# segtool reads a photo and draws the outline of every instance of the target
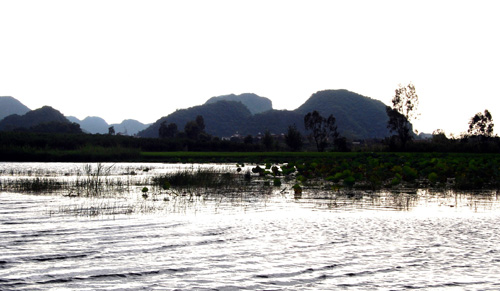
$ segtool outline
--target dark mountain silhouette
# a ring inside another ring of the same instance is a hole
[[[30,111],[23,115],[16,115],[18,114],[9,115],[0,122],[0,130],[7,131],[20,131],[43,132],[62,132],[66,133],[73,132],[81,132],[80,127],[76,124],[71,123],[66,117],[57,110],[49,106],[44,106],[42,108]]]
[[[343,135],[352,138],[377,138],[389,136],[387,125],[388,118],[385,110],[386,106],[383,102],[351,92],[347,90],[325,90],[314,93],[305,103],[294,111],[304,116],[309,112],[316,110],[325,117],[331,114],[336,118],[339,132]]]
[[[0,96],[0,120],[1,120],[10,115],[15,114],[19,115],[23,115],[30,111],[30,109],[15,98],[8,96]]]
[[[161,122],[176,123],[181,132],[186,122],[194,120],[198,114],[204,116],[206,127],[206,132],[219,137],[230,136],[237,132],[241,135],[256,135],[267,130],[274,134],[286,133],[289,126],[295,124],[301,133],[306,133],[304,126],[304,116],[309,112],[316,110],[326,118],[332,113],[337,121],[339,131],[342,135],[353,139],[382,138],[390,135],[386,127],[388,118],[385,109],[386,105],[380,101],[369,98],[347,90],[324,90],[313,94],[305,103],[295,110],[291,111],[285,110],[268,110],[264,112],[252,115],[248,109],[239,102],[233,101],[219,101],[215,103],[208,102],[203,105],[177,111],[159,120],[137,135],[145,137],[158,137],[158,132]]]
[[[309,112],[316,110],[325,117],[331,114],[336,118],[339,131],[344,136],[351,138],[381,138],[389,135],[386,125],[388,119],[385,109],[385,104],[380,101],[369,98],[347,90],[325,90],[314,93],[303,105],[293,111],[283,110],[273,110],[271,100],[251,93],[236,95],[232,94],[210,98],[205,104],[185,109],[178,110],[148,126],[134,120],[125,120],[120,124],[109,125],[105,120],[99,117],[88,117],[81,121],[73,117],[66,118],[58,111],[48,106],[28,112],[24,115],[16,114],[5,117],[0,123],[0,130],[13,130],[21,128],[28,129],[38,126],[38,130],[48,131],[57,129],[55,123],[48,127],[47,123],[58,122],[71,124],[70,120],[79,124],[82,130],[91,133],[107,134],[110,126],[115,126],[115,132],[131,135],[137,134],[142,137],[157,137],[161,122],[175,123],[182,132],[186,123],[195,119],[199,115],[203,116],[206,126],[205,131],[212,135],[221,137],[230,136],[236,133],[243,135],[263,133],[267,130],[276,134],[285,133],[289,125],[295,124],[301,132],[305,133],[303,118]],[[19,110],[24,111],[28,108],[12,97],[0,97],[0,110]],[[66,130],[64,124],[60,130]],[[42,129],[39,124],[44,124]],[[2,104],[10,104],[8,107]]]
[[[240,126],[246,122],[251,115],[251,113],[247,107],[240,102],[232,101],[217,101],[219,102],[206,104],[176,111],[169,115],[160,119],[144,130],[138,133],[139,136],[144,137],[159,137],[159,129],[162,122],[171,123],[175,123],[181,132],[183,131],[185,124],[189,121],[193,121],[199,115],[203,116],[205,124],[205,131],[209,134],[217,136],[229,136],[238,131]]]
[[[215,103],[219,101],[235,101],[243,103],[246,107],[250,110],[251,114],[255,114],[267,111],[272,109],[272,102],[269,98],[262,97],[252,93],[246,93],[238,95],[233,94],[214,97],[210,98],[205,104]]]
[[[303,115],[293,111],[283,110],[270,110],[265,112],[251,116],[246,122],[242,124],[239,131],[243,135],[256,135],[259,133],[263,133],[268,130],[272,133],[278,134],[287,132],[288,126],[295,124],[298,130],[305,133],[305,129],[303,120],[304,116]]]
[[[127,120],[123,120],[120,124],[112,124],[109,126],[113,126],[117,134],[120,133],[126,135],[131,135],[131,136],[135,135],[139,132],[147,128],[150,124],[144,124],[136,120],[130,119],[125,119]]]

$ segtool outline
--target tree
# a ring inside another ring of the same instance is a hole
[[[176,124],[174,123],[166,124],[166,121],[165,121],[161,123],[159,130],[159,137],[162,138],[171,138],[175,137],[178,133],[178,128]]]
[[[274,140],[269,130],[266,130],[266,131],[262,140],[262,142],[267,151],[268,150],[272,149],[273,143],[274,145]]]
[[[411,129],[411,125],[406,117],[395,109],[391,108],[390,106],[386,106],[386,111],[389,118],[387,127],[391,132],[395,132],[397,137],[401,143],[402,148],[405,148],[408,141],[412,139]]]
[[[199,139],[200,135],[204,133],[205,125],[203,117],[199,114],[194,121],[190,121],[186,123],[184,130],[188,138],[193,139]]]
[[[303,145],[303,139],[302,134],[298,130],[295,124],[293,125],[288,127],[287,135],[286,133],[285,136],[285,143],[289,146],[292,151],[300,151]]]
[[[493,137],[493,129],[494,125],[491,113],[485,109],[484,114],[480,112],[476,114],[470,119],[469,124],[469,128],[467,134],[470,136]]]
[[[199,115],[198,115],[195,120],[195,121],[199,128],[201,132],[204,132],[205,128],[205,124],[203,116]]]
[[[108,128],[108,134],[111,135],[115,135],[115,131],[114,126],[112,126]]]
[[[188,138],[193,139],[197,139],[199,134],[201,133],[201,131],[196,121],[191,121],[187,122],[184,128],[184,132],[185,132]]]
[[[319,152],[323,152],[328,145],[330,138],[334,144],[339,135],[336,124],[336,119],[331,114],[327,119],[321,116],[318,111],[314,110],[314,111],[306,114],[304,118],[304,122],[306,130],[311,130],[312,132],[310,136],[314,141]]]
[[[414,84],[411,83],[406,86],[399,85],[399,88],[395,90],[395,95],[392,100],[392,108],[388,106],[386,107],[386,111],[389,118],[387,127],[391,132],[395,132],[401,143],[402,148],[405,148],[407,143],[413,138],[411,120],[415,120],[418,116],[416,111],[419,103]]]
[[[433,131],[432,136],[432,141],[438,143],[442,143],[448,141],[448,139],[444,130],[442,129],[437,129]]]

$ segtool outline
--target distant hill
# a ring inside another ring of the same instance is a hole
[[[252,93],[246,93],[238,95],[233,94],[214,97],[210,98],[205,104],[215,103],[219,101],[235,101],[243,103],[249,110],[251,114],[255,114],[267,111],[272,109],[272,102],[269,98],[262,97]]]
[[[385,110],[386,106],[383,102],[351,92],[347,90],[325,90],[314,93],[305,103],[294,111],[303,116],[309,112],[316,110],[322,115],[326,117],[332,114],[336,119],[338,128],[342,135],[353,138],[377,138],[389,136],[387,125],[388,118]]]
[[[77,118],[73,116],[65,116],[69,121],[75,123],[80,124],[81,121]]]
[[[8,96],[0,96],[0,120],[1,120],[10,115],[15,114],[19,115],[23,115],[30,111],[30,109],[15,98]]]
[[[158,137],[159,128],[162,122],[178,124],[177,125],[180,131],[183,131],[185,125],[188,121],[192,121],[199,115],[203,116],[206,128],[205,129],[206,132],[212,135],[219,136],[229,136],[238,131],[240,126],[246,122],[251,115],[251,113],[247,107],[240,102],[230,101],[219,101],[215,103],[210,103],[176,111],[169,115],[161,118],[144,130],[138,133],[139,136],[144,137]]]
[[[76,124],[71,123],[66,117],[57,110],[49,106],[44,106],[42,108],[30,111],[23,115],[18,115],[16,114],[10,115],[0,121],[0,130],[7,131],[18,130],[22,130],[36,132],[66,132],[64,133],[72,132],[74,133],[81,132],[80,127]]]
[[[71,121],[79,124],[84,132],[94,134],[107,134],[109,131],[109,127],[113,126],[116,134],[130,135],[131,136],[136,135],[139,131],[143,130],[149,126],[149,124],[144,124],[136,120],[130,119],[123,120],[121,123],[109,124],[102,118],[98,117],[87,117],[83,120],[79,120],[79,119],[73,116],[66,117]]]
[[[386,127],[388,118],[385,109],[386,105],[380,101],[345,90],[324,90],[313,94],[305,103],[295,110],[291,111],[285,110],[268,110],[252,115],[249,109],[241,103],[236,101],[219,101],[212,104],[212,100],[218,100],[212,98],[203,105],[177,111],[159,120],[138,135],[144,137],[158,137],[158,132],[160,125],[163,121],[176,123],[181,132],[186,122],[194,120],[198,114],[204,116],[207,133],[221,137],[231,136],[237,132],[241,135],[264,133],[267,129],[274,134],[286,133],[289,126],[295,124],[301,133],[306,133],[304,125],[304,116],[309,112],[316,110],[326,118],[332,113],[336,119],[339,131],[342,135],[352,139],[382,138],[390,135]]]
[[[93,134],[99,133],[100,134],[107,134],[109,131],[109,126],[107,122],[102,118],[94,116],[88,116],[80,122],[80,124],[81,128]]]
[[[103,119],[99,117],[86,117],[85,119],[81,120],[73,116],[67,116],[67,119],[71,121],[72,122],[79,124],[81,128],[85,133],[96,134],[107,134],[109,130],[109,126],[107,122]]]
[[[150,125],[148,124],[144,124],[136,120],[130,119],[125,119],[127,120],[123,120],[120,124],[112,124],[109,126],[114,126],[115,131],[117,134],[120,133],[126,135],[130,135],[132,136],[145,129]]]

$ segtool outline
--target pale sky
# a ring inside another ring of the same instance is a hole
[[[13,96],[32,109],[50,105],[65,114],[83,119],[87,116],[100,116],[110,124],[131,118],[148,124],[176,110],[202,104],[212,96],[252,92],[271,99],[275,109],[296,109],[318,90],[345,89],[380,100],[388,105],[398,84],[414,83],[420,99],[420,119],[414,122],[417,131],[430,133],[437,128],[456,134],[466,131],[469,119],[476,113],[488,108],[497,124],[496,133],[500,132],[500,93],[497,87],[500,79],[500,1],[255,1],[188,1],[105,1],[46,1],[0,0],[0,96]]]

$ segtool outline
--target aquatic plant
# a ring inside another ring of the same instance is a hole
[[[148,198],[148,194],[147,194],[149,190],[147,187],[143,187],[141,191],[142,191],[142,196],[145,200],[146,199]]]

